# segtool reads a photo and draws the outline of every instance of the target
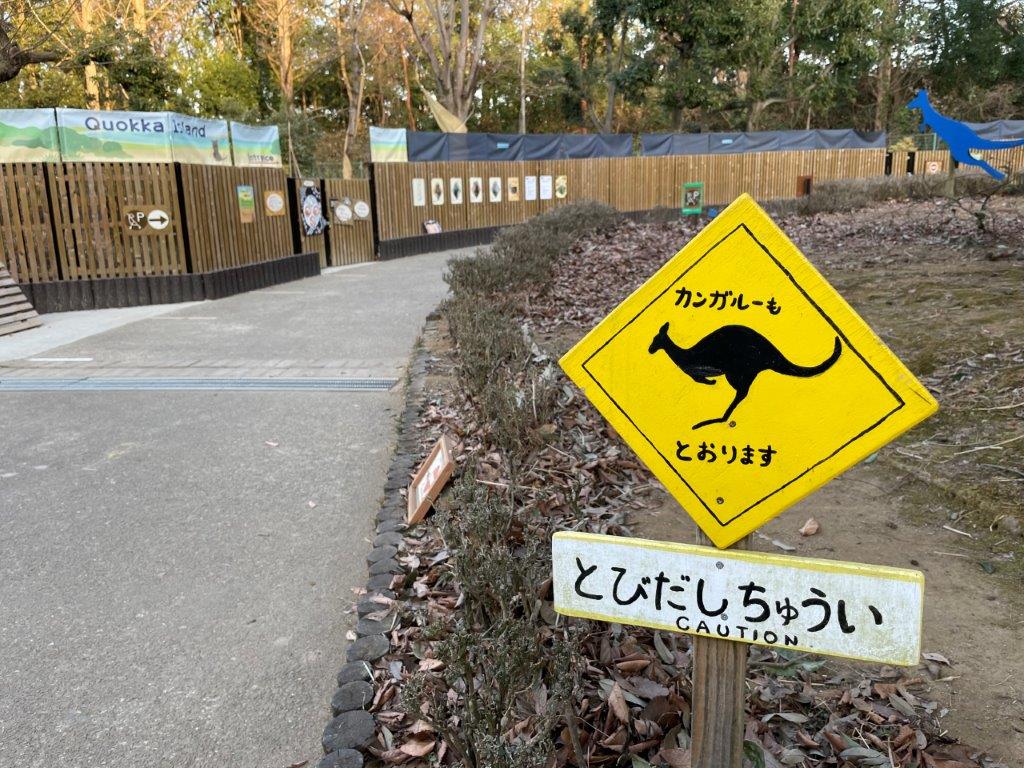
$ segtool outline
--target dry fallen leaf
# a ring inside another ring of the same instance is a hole
[[[626,724],[629,722],[629,709],[620,685],[616,682],[612,687],[608,697],[609,706],[616,717],[621,723]]]
[[[406,754],[415,757],[423,757],[433,751],[436,741],[428,735],[424,736],[417,735],[411,740],[400,746],[399,749]]]
[[[806,537],[812,536],[818,533],[820,529],[820,524],[811,516],[799,530],[800,535]]]

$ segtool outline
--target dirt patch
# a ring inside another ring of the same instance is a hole
[[[760,533],[794,548],[793,555],[879,564],[921,569],[926,577],[924,651],[941,653],[953,663],[930,688],[930,695],[950,710],[942,722],[954,736],[986,750],[1012,765],[1024,762],[1024,645],[1018,640],[1024,625],[1024,603],[1018,593],[1004,589],[998,578],[983,571],[984,552],[937,524],[929,525],[909,520],[902,510],[904,500],[917,498],[919,481],[876,463],[855,468],[765,526]],[[638,513],[632,523],[637,535],[650,539],[693,542],[696,529],[691,519],[661,490],[650,509]],[[812,516],[821,525],[820,533],[804,539],[797,531]],[[780,549],[764,538],[755,537],[752,545],[755,550],[779,553]]]

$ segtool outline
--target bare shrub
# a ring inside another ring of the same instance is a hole
[[[767,203],[765,208],[774,214],[810,214],[849,211],[875,203],[891,200],[919,200],[948,197],[949,177],[943,174],[925,174],[923,175],[887,176],[863,179],[828,181],[815,185],[811,194],[804,197]],[[953,198],[991,197],[995,193],[1018,194],[1024,189],[1024,173],[1019,173],[1003,182],[998,182],[986,174],[974,173],[956,173],[953,180]]]
[[[439,513],[437,523],[447,550],[449,577],[459,585],[463,599],[458,620],[451,624],[429,626],[425,635],[435,640],[432,655],[445,666],[442,676],[417,674],[403,687],[403,706],[413,717],[425,719],[443,736],[468,768],[539,768],[548,761],[552,747],[551,733],[560,721],[565,703],[570,702],[581,672],[578,638],[566,629],[553,627],[544,619],[547,606],[539,590],[550,572],[549,527],[545,520],[486,490],[469,472],[452,491],[450,510]]]
[[[552,263],[559,253],[567,249],[584,232],[614,226],[619,220],[619,215],[614,209],[598,203],[582,202],[560,207],[520,224],[501,230],[490,248],[479,248],[474,257],[451,260],[445,278],[455,296],[471,294],[486,296],[502,293],[511,293],[541,287],[549,282]]]

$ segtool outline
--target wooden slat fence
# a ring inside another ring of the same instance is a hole
[[[327,179],[323,181],[328,213],[332,213],[328,239],[328,261],[330,266],[339,266],[371,261],[375,259],[373,233],[372,204],[368,180]],[[343,202],[347,200],[354,213],[350,224],[343,223],[333,216],[332,202]],[[364,219],[354,214],[356,209],[362,210],[364,205],[369,213]]]
[[[68,280],[181,274],[186,272],[183,228],[174,165],[169,163],[60,163],[49,166],[49,178],[57,251],[62,270],[62,279]],[[169,213],[170,222],[163,231],[140,235],[129,234],[126,218],[128,210],[154,206]]]
[[[48,196],[46,167],[39,163],[0,163],[0,261],[5,261],[14,280],[18,282],[37,282],[59,279]]]
[[[381,241],[423,235],[425,221],[437,220],[445,231],[498,227],[516,223],[562,204],[589,198],[628,212],[680,206],[682,183],[703,180],[707,205],[725,205],[745,191],[761,200],[797,197],[798,176],[812,176],[815,181],[878,176],[885,174],[885,149],[863,150],[829,150],[710,155],[509,162],[432,162],[376,165],[375,172],[378,224]],[[567,177],[566,197],[528,201],[524,198],[527,176]],[[413,206],[413,179],[423,179],[426,191],[425,206]],[[450,190],[451,178],[461,179],[465,190],[461,204],[451,204]],[[484,189],[484,202],[472,203],[471,179],[481,179]],[[501,179],[502,201],[490,203],[489,188],[493,178]],[[520,190],[519,201],[508,201],[508,178],[516,178]],[[435,180],[440,180],[444,194],[440,205],[434,202],[432,192]]]
[[[950,156],[948,151],[940,150],[916,151],[914,162],[914,171],[915,175],[926,175],[929,171],[929,163],[938,163],[938,169],[934,172],[941,175],[947,175],[950,164]],[[906,164],[905,158],[901,167],[905,170]],[[893,168],[895,172],[895,157]]]
[[[492,161],[377,164],[373,188],[366,180],[316,179],[332,224],[326,235],[307,237],[298,229],[297,182],[290,182],[283,170],[163,164],[81,163],[0,163],[0,254],[19,283],[207,273],[272,260],[298,252],[318,251],[323,267],[373,260],[376,243],[425,235],[424,222],[436,219],[444,232],[491,229],[518,223],[561,205],[585,199],[602,202],[626,212],[679,207],[683,183],[704,181],[706,205],[723,206],[745,191],[761,201],[796,197],[799,177],[810,176],[814,182],[882,176],[886,170],[886,150],[825,150],[714,155],[505,162]],[[125,217],[127,211],[155,207],[167,211],[170,221],[165,230],[131,235]],[[334,219],[331,200],[369,203],[370,216],[346,225]],[[983,154],[992,165],[1017,171],[1024,169],[1024,147]],[[915,152],[915,173],[924,174],[929,162],[938,162],[941,174],[950,167],[947,151]],[[239,186],[252,186],[255,206],[249,222],[239,207]],[[271,215],[264,204],[268,192],[281,192],[285,203],[279,215]],[[909,155],[904,150],[892,152],[891,174],[905,174]],[[425,205],[413,206],[413,179],[423,180]],[[550,180],[551,198],[540,198],[543,179]],[[527,201],[527,180],[536,185],[537,196]],[[460,199],[452,200],[452,180],[458,180]],[[478,180],[482,200],[475,203],[473,186]],[[491,184],[500,189],[499,199],[491,203]]]
[[[295,210],[289,199],[286,174],[282,169],[184,165],[180,167],[182,189],[186,212],[193,272],[200,273],[261,262],[292,254],[291,218]],[[254,210],[251,222],[244,221],[239,205],[238,186],[252,186],[254,194]],[[280,193],[285,206],[279,215],[270,215],[265,206],[267,193]]]

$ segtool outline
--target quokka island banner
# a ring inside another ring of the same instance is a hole
[[[66,161],[87,161],[172,162],[171,133],[167,112],[135,112],[56,109],[57,123],[62,157]]]
[[[60,157],[55,116],[53,109],[15,109],[13,110],[0,110],[0,162],[58,162]]]
[[[199,118],[170,112],[101,111],[58,108],[54,109],[0,110],[0,162],[50,162],[71,161],[94,162],[169,162],[228,166],[232,165],[232,144],[228,121]],[[281,167],[281,153],[277,126],[257,127],[234,123],[235,141],[234,158],[238,165]]]
[[[172,154],[174,161],[181,163],[228,166],[232,164],[228,124],[226,120],[214,120],[185,116],[175,113],[168,113],[171,141]]]
[[[235,166],[258,167],[282,167],[282,155],[280,143],[279,130],[277,126],[252,126],[231,121],[230,127]]]

